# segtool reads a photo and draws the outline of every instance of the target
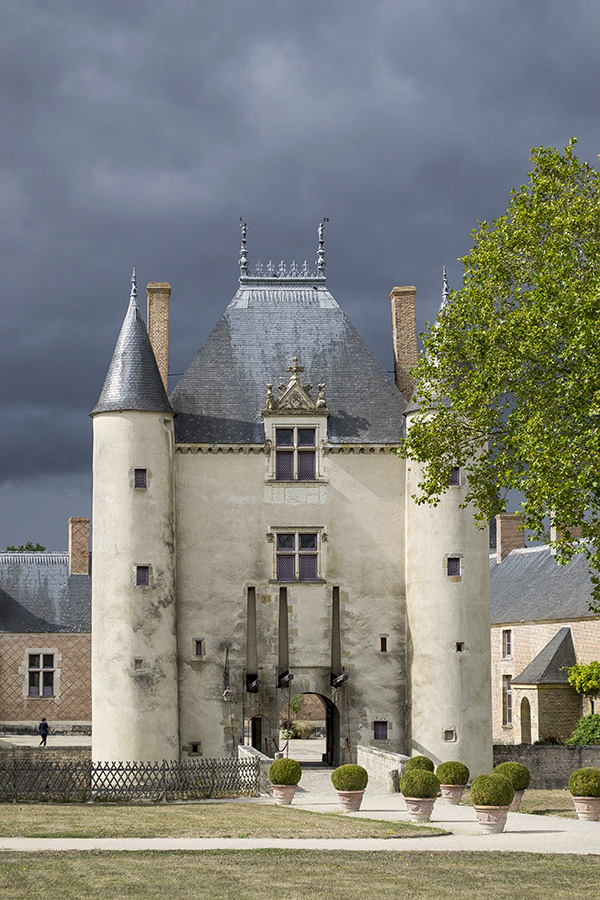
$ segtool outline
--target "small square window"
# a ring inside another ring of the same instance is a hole
[[[388,721],[374,721],[374,740],[388,740]]]
[[[138,489],[143,489],[147,488],[147,470],[144,468],[134,468],[134,487]]]
[[[149,566],[136,566],[136,586],[149,586]]]
[[[456,642],[456,652],[460,653],[465,651],[464,650],[464,642]]]
[[[453,742],[457,740],[457,735],[455,729],[444,729],[443,734],[443,740],[447,742]]]
[[[141,670],[143,667],[143,658],[134,658],[134,669],[137,670]]]
[[[315,447],[315,428],[298,428],[298,446],[308,446]]]
[[[294,551],[296,546],[295,542],[296,534],[277,534],[277,549],[281,551],[287,550]]]
[[[447,575],[456,577],[461,575],[460,557],[447,557]]]

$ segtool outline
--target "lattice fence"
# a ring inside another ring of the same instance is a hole
[[[259,760],[224,758],[153,762],[111,762],[71,761],[59,762],[18,759],[0,761],[0,801],[37,801],[50,800],[68,802],[151,800],[186,800],[259,795]]]

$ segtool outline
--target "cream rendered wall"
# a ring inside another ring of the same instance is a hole
[[[94,760],[158,760],[179,758],[177,696],[175,573],[174,569],[173,416],[141,411],[104,412],[94,416],[93,558],[92,631],[92,753]],[[136,565],[151,566],[150,586],[136,587]],[[141,490],[133,487],[133,468],[147,468],[148,487]]]
[[[244,719],[259,712],[267,717],[265,727],[276,740],[278,716],[288,697],[287,689],[277,689],[279,585],[275,580],[274,545],[268,538],[277,527],[315,528],[321,536],[321,584],[288,583],[290,670],[295,675],[291,693],[309,691],[321,694],[335,703],[341,716],[342,745],[346,735],[344,691],[330,688],[332,587],[340,587],[342,661],[348,676],[352,744],[373,742],[373,720],[390,721],[389,740],[381,745],[394,749],[404,748],[404,595],[402,585],[404,463],[389,453],[326,453],[321,461],[324,482],[286,486],[268,481],[271,462],[263,447],[233,451],[181,446],[176,453],[178,602],[181,743],[184,755],[196,743],[206,757],[230,752],[241,737]],[[262,683],[260,695],[245,692],[246,587],[256,586],[259,673]],[[232,702],[222,700],[227,644]],[[206,656],[194,658],[193,640],[205,640]],[[379,634],[388,634],[390,652],[379,652]]]
[[[437,507],[417,504],[409,498],[418,491],[420,467],[410,460],[407,465],[406,572],[409,687],[411,699],[411,730],[410,753],[427,755],[437,763],[447,760],[460,760],[468,766],[472,776],[492,770],[491,687],[489,634],[490,630],[490,605],[488,531],[474,528],[471,510],[458,508],[466,493],[466,485],[448,488]],[[461,557],[461,579],[448,578],[446,564],[447,556]],[[444,740],[444,732],[456,733],[456,740]]]

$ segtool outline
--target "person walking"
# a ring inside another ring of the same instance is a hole
[[[49,731],[49,726],[46,718],[42,718],[41,722],[39,724],[38,729],[41,739],[40,746],[46,747],[46,744]]]

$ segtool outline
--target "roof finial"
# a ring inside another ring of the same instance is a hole
[[[443,266],[443,282],[441,302],[439,310],[439,314],[443,314],[447,309],[449,305],[450,301],[449,296],[449,287],[447,275],[447,271],[445,266]]]
[[[318,227],[318,239],[319,239],[316,263],[317,267],[317,277],[324,277],[324,271],[326,264],[324,246],[324,224],[330,220],[328,218],[324,218]]]
[[[240,265],[240,277],[248,276],[248,264],[246,240],[247,232],[247,225],[240,216],[241,241],[239,265]]]
[[[137,296],[136,271],[135,267],[132,270],[131,282],[130,299],[130,303],[138,307]]]

